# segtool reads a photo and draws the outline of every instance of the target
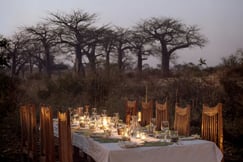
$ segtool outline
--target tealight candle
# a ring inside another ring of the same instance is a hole
[[[140,132],[137,132],[136,134],[136,138],[140,138],[141,137]]]
[[[145,140],[146,139],[146,135],[143,131],[140,135],[142,140]]]
[[[138,122],[141,122],[141,112],[139,110],[138,115]]]

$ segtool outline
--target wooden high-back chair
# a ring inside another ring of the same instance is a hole
[[[156,106],[156,129],[159,130],[161,129],[161,122],[164,121],[169,121],[168,114],[168,106],[167,101],[164,103],[163,104],[159,103],[156,101],[155,108]]]
[[[41,146],[40,157],[40,161],[43,162],[54,162],[55,160],[55,156],[54,151],[55,153],[54,145],[54,141],[53,124],[53,120],[52,111],[50,107],[45,106],[41,106],[40,115],[40,142]]]
[[[184,107],[179,107],[176,103],[175,110],[174,127],[175,130],[177,130],[179,135],[189,136],[190,134],[190,119],[191,107],[192,106],[188,105],[187,106],[183,108]]]
[[[210,106],[203,105],[202,115],[202,119],[201,136],[202,138],[208,140],[215,142],[223,153],[223,126],[222,107],[222,103],[218,103],[217,105],[213,107],[208,107]]]
[[[58,122],[59,140],[59,156],[60,162],[71,162],[73,161],[72,152],[73,152],[72,147],[71,135],[70,118],[69,111],[63,113],[59,112],[58,113]]]
[[[136,115],[137,115],[138,111],[137,105],[137,101],[135,100],[132,101],[128,100],[126,102],[126,111],[125,118],[126,124],[127,124],[129,125],[131,120],[131,116]]]
[[[153,104],[152,100],[148,102],[143,102],[142,100],[141,106],[142,104],[142,108],[141,112],[142,116],[141,123],[142,126],[148,125],[150,123],[151,119],[153,116]]]
[[[20,116],[21,134],[21,147],[22,153],[26,154],[28,159],[33,160],[31,161],[36,161],[37,155],[37,134],[36,115],[36,109],[34,105],[30,104],[26,105],[24,105],[20,106]]]
[[[28,151],[28,131],[29,115],[29,111],[27,106],[26,105],[22,105],[19,110],[20,112],[20,118],[21,134],[21,148],[22,152],[26,153],[27,155]]]

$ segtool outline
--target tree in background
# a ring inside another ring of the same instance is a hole
[[[170,64],[169,66],[170,59],[173,53],[178,50],[181,49],[197,46],[199,47],[203,47],[206,43],[206,39],[199,33],[199,29],[195,26],[188,26],[182,23],[178,20],[177,20],[170,18],[157,18],[153,17],[153,18],[148,19],[137,25],[137,28],[147,36],[148,38],[153,39],[155,44],[159,46],[160,46],[161,64],[161,70],[164,76],[168,76],[169,74],[169,70]]]
[[[47,19],[56,26],[56,32],[58,36],[59,40],[59,42],[68,46],[74,49],[75,57],[74,68],[75,72],[81,74],[81,76],[85,76],[85,72],[83,63],[83,59],[84,53],[82,53],[82,49],[86,46],[89,41],[89,37],[86,36],[86,32],[88,27],[90,27],[93,23],[96,17],[96,15],[95,14],[91,14],[77,10],[78,11],[74,11],[70,14],[62,13],[50,13],[50,18]]]
[[[8,68],[10,69],[10,73],[12,77],[17,76],[18,76],[20,72],[24,67],[27,62],[28,58],[27,53],[27,48],[29,41],[26,36],[24,32],[18,32],[20,33],[15,33],[12,37],[12,39],[9,39],[7,48],[6,46],[3,52],[5,53],[5,54],[9,59],[9,64]]]
[[[9,62],[8,64],[9,58],[5,53],[4,50],[8,47],[9,43],[7,39],[0,35],[0,69],[5,69],[3,68],[9,67]]]
[[[150,43],[150,39],[143,35],[144,34],[136,31],[133,31],[132,34],[130,43],[132,47],[132,51],[135,52],[137,59],[137,68],[138,76],[141,76],[142,72],[143,65],[143,61],[146,60],[149,55],[151,55],[151,51],[150,49],[151,47],[149,43]]]
[[[231,56],[225,57],[223,57],[222,60],[221,66],[226,66],[224,67],[230,68],[235,67],[239,65],[243,65],[243,49],[238,49],[235,53],[230,55]]]
[[[105,58],[105,68],[107,77],[109,78],[110,74],[110,68],[111,58],[111,54],[114,53],[115,45],[115,40],[116,36],[113,30],[112,29],[108,29],[104,31],[102,40],[101,44],[102,48],[102,52]]]
[[[115,42],[115,46],[117,57],[118,70],[121,72],[123,72],[126,66],[126,62],[128,61],[128,57],[126,55],[126,51],[130,50],[132,48],[130,42],[131,31],[127,29],[119,27],[116,27],[115,31],[116,37]]]
[[[82,48],[82,53],[84,53],[87,58],[89,62],[88,63],[89,66],[88,66],[93,74],[96,74],[96,66],[98,63],[98,57],[102,57],[102,52],[100,51],[102,44],[101,46],[103,39],[103,35],[106,30],[106,27],[104,26],[102,27],[90,27],[86,29],[86,35],[88,42],[87,40],[87,45]]]
[[[41,23],[33,27],[26,27],[25,29],[27,33],[29,33],[31,41],[36,42],[41,46],[43,57],[38,58],[41,59],[46,70],[47,75],[50,76],[52,72],[52,67],[54,63],[54,57],[52,49],[56,44],[56,36],[51,27],[46,23]]]

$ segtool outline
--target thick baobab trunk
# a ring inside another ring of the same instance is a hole
[[[89,60],[91,70],[93,74],[96,74],[96,58],[95,53],[96,47],[97,46],[93,45],[91,51],[91,52],[88,58]]]
[[[123,58],[123,51],[122,50],[118,50],[118,68],[121,73],[123,70],[123,60],[122,62]]]
[[[162,64],[161,68],[163,76],[167,77],[169,74],[169,55],[167,54],[162,54]]]
[[[162,49],[161,54],[162,55],[161,58],[161,70],[164,77],[170,76],[169,75],[169,68],[170,64],[169,66],[170,59],[170,55],[167,50],[166,47],[167,46],[162,45]]]
[[[141,51],[139,51],[137,55],[137,60],[138,58],[137,62],[137,66],[138,76],[141,76],[142,72],[142,62],[143,60]]]
[[[110,51],[106,51],[106,61],[105,59],[106,62],[105,64],[106,74],[109,79],[110,73]]]
[[[50,52],[48,47],[45,47],[45,51],[46,63],[45,61],[46,65],[45,64],[46,67],[46,72],[48,76],[51,76],[51,63]]]
[[[83,77],[85,76],[85,73],[82,61],[82,57],[81,48],[80,46],[76,46],[75,49],[76,58],[75,59],[74,69],[76,73],[81,74],[82,78]]]
[[[11,71],[11,75],[12,77],[16,75],[16,55],[14,51],[12,54],[12,60]]]

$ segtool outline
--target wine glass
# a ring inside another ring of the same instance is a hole
[[[165,132],[167,132],[169,129],[169,122],[167,121],[162,121],[161,124],[161,130]]]
[[[96,110],[95,106],[93,109],[92,107],[92,115],[96,115],[97,108]]]
[[[117,112],[118,113],[114,113],[113,120],[115,128],[117,128],[118,123],[119,119],[119,113]]]
[[[161,124],[161,132],[162,130],[161,134],[163,142],[167,142],[169,138],[169,122],[167,121],[162,121]]]
[[[152,133],[156,132],[155,131],[156,125],[156,118],[151,118],[150,124],[151,126],[152,131],[151,129]]]
[[[171,133],[170,137],[171,135],[171,142],[178,142],[178,137],[179,139],[178,135],[178,131],[176,130],[174,130],[169,133]]]
[[[104,116],[102,117],[107,116],[106,112],[107,114],[107,110],[105,109],[103,109],[102,112],[101,116]]]

